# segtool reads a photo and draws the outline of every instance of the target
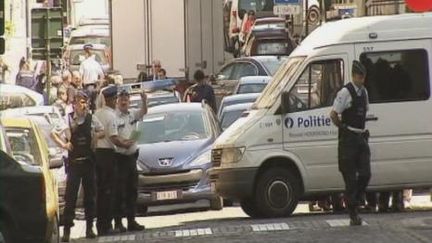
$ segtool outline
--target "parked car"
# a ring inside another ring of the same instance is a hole
[[[109,28],[104,28],[96,27],[98,28],[91,27],[93,28],[86,28],[73,30],[71,33],[71,37],[70,37],[68,45],[82,45],[91,43],[92,44],[100,44],[105,45],[108,47],[112,46],[111,45],[111,41],[109,32]]]
[[[52,124],[56,124],[61,121],[63,120],[63,119],[58,108],[54,106],[34,106],[32,107],[25,107],[2,110],[0,113],[3,116],[11,117],[32,116],[38,116],[45,117],[48,121],[48,122]]]
[[[11,145],[13,158],[0,150],[0,192],[2,200],[0,202],[0,231],[6,243],[23,242],[59,242],[59,226],[57,185],[55,179],[50,171],[48,147],[39,128],[35,123],[28,119],[22,118],[2,118],[1,121],[6,131],[6,136]]]
[[[243,112],[248,110],[252,107],[253,103],[248,102],[250,103],[243,103],[226,106],[221,112],[219,119],[221,126],[222,130],[226,129],[234,123],[243,113]]]
[[[256,93],[261,93],[270,81],[271,81],[272,77],[266,76],[248,76],[246,77],[242,77],[239,81],[239,83],[235,89],[233,93],[235,94]]]
[[[198,103],[182,103],[162,105],[150,108],[148,113],[138,125],[138,130],[145,134],[138,139],[139,149],[139,155],[137,166],[139,174],[138,203],[148,206],[153,205],[162,205],[197,201],[204,199],[209,200],[211,209],[220,210],[223,206],[222,199],[212,192],[207,173],[211,166],[210,161],[210,152],[213,143],[220,133],[220,129],[216,118],[209,105]]]
[[[219,107],[218,112],[218,117],[221,117],[222,111],[225,107],[232,105],[244,103],[251,103],[255,102],[260,95],[260,93],[251,93],[247,94],[239,94],[227,96],[223,98]]]
[[[246,76],[273,76],[282,64],[286,59],[285,57],[269,56],[255,56],[251,57],[247,57],[237,58],[232,60],[225,64],[217,74],[211,77],[212,85],[214,89],[217,101],[217,104],[219,104],[222,97],[228,95],[233,94],[235,88],[238,84],[239,79]]]
[[[283,28],[266,28],[266,26],[259,27],[255,27],[251,32],[246,38],[245,43],[242,47],[241,51],[241,55],[248,56],[259,56],[266,55],[285,56],[289,56],[294,49],[295,49],[297,45],[295,41],[291,36],[290,32]]]
[[[24,107],[33,106],[40,106],[44,104],[44,99],[42,95],[30,89],[21,86],[6,84],[0,84],[0,110],[4,110],[10,108]]]
[[[69,45],[64,55],[64,59],[66,64],[71,71],[79,70],[80,65],[82,61],[86,59],[83,47],[85,45]],[[100,64],[102,68],[105,73],[110,69],[109,54],[109,50],[106,45],[98,44],[93,44],[92,53],[95,57],[95,60]]]

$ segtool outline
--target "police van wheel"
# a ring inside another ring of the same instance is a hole
[[[301,188],[301,184],[297,175],[287,169],[278,167],[274,167],[267,170],[260,176],[257,182],[255,197],[256,205],[263,217],[283,217],[291,215],[298,203]]]
[[[246,199],[245,199],[240,202],[240,205],[243,211],[249,216],[253,218],[258,218],[262,215],[258,212],[255,202],[250,198]]]

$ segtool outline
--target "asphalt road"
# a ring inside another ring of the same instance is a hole
[[[171,209],[162,213],[158,210],[153,209],[150,216],[137,218],[138,221],[147,227],[146,231],[135,233],[130,232],[120,235],[101,237],[94,240],[87,240],[83,238],[85,230],[84,221],[77,221],[72,233],[73,242],[187,242],[303,242],[396,242],[432,242],[432,204],[428,195],[424,195],[413,198],[413,205],[416,209],[401,213],[391,213],[381,214],[375,213],[363,214],[364,225],[355,227],[348,226],[348,220],[346,214],[331,214],[319,212],[309,213],[307,204],[300,204],[293,216],[286,218],[264,219],[252,219],[246,216],[239,207],[227,207],[220,211],[203,211],[206,203],[198,204],[193,212],[175,211]]]

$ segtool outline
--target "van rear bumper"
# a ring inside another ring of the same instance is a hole
[[[221,168],[214,168],[209,171],[210,177],[210,182],[213,184],[217,194],[223,198],[232,200],[239,201],[243,199],[252,197],[253,195],[254,183],[258,168],[231,168],[227,169]]]

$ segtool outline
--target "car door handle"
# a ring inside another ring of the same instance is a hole
[[[366,117],[366,121],[378,121],[378,117],[377,117],[374,115],[367,115]]]

